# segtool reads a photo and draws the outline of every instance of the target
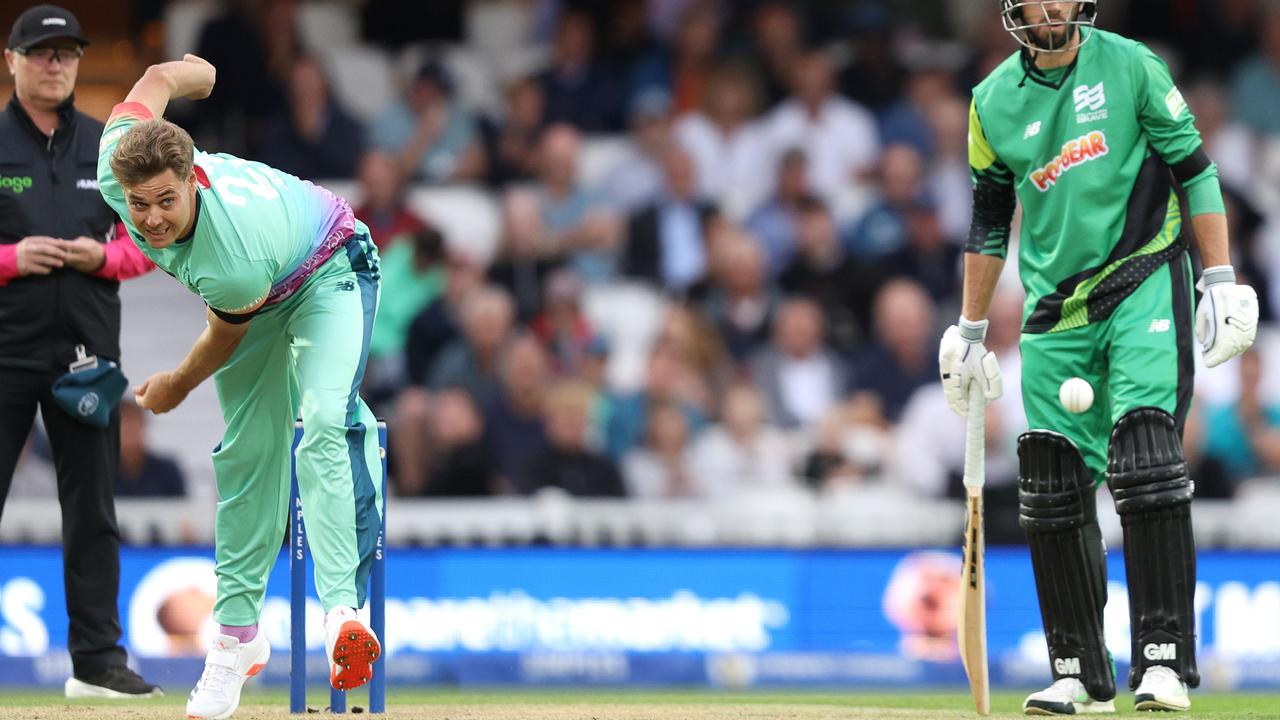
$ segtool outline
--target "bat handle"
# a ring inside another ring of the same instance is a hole
[[[968,388],[968,404],[967,427],[965,447],[965,461],[963,481],[966,488],[979,490],[985,485],[985,398],[981,388],[977,382],[971,382]]]

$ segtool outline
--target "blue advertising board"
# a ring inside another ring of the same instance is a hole
[[[959,552],[925,550],[525,549],[392,549],[388,559],[386,654],[392,683],[513,684],[708,684],[724,686],[839,685],[885,687],[964,684],[954,642]],[[184,684],[198,676],[202,656],[216,628],[211,619],[215,583],[211,550],[205,548],[123,549],[120,600],[124,640],[137,664],[156,676]],[[1280,553],[1202,552],[1196,598],[1200,663],[1206,686],[1280,688]],[[59,548],[7,547],[0,551],[0,684],[59,684],[66,676],[66,627]],[[1048,680],[1047,658],[1030,564],[1024,550],[1000,548],[988,552],[989,645],[994,683],[1029,687]],[[269,581],[260,624],[277,656],[264,676],[267,683],[282,681],[288,670],[289,608],[287,560],[282,556]],[[1129,623],[1122,557],[1112,554],[1106,624],[1108,644],[1123,672],[1129,656]],[[307,606],[309,661],[323,667],[322,609],[313,594]]]

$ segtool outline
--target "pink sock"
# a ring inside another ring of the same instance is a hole
[[[220,632],[222,634],[237,638],[242,643],[246,643],[251,641],[256,637],[258,629],[258,624],[246,626],[236,626],[220,625]]]

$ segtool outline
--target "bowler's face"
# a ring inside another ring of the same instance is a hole
[[[193,218],[195,191],[195,180],[194,171],[187,179],[179,179],[172,169],[167,169],[162,173],[134,185],[124,186],[130,219],[143,236],[149,246],[155,249],[161,249],[169,246],[189,231]]]

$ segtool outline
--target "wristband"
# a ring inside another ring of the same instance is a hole
[[[989,321],[985,319],[978,321],[971,321],[961,316],[958,323],[959,333],[961,339],[968,343],[973,344],[982,343],[985,337],[989,323]]]
[[[1233,266],[1229,265],[1222,265],[1205,268],[1203,272],[1199,284],[1199,288],[1202,292],[1213,286],[1221,284],[1235,284],[1236,278]]]

